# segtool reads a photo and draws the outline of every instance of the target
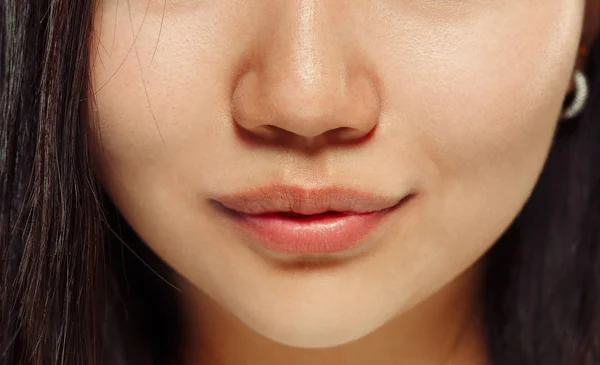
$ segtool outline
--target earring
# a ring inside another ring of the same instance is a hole
[[[574,95],[572,101],[568,107],[563,111],[562,116],[563,119],[570,119],[575,117],[579,115],[584,108],[589,94],[589,88],[587,79],[583,72],[579,70],[575,70],[574,74],[575,90]]]

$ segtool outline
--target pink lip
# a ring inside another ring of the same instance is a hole
[[[302,254],[315,253],[334,253],[348,250],[364,242],[371,232],[393,211],[401,205],[402,199],[371,195],[367,193],[333,187],[310,191],[299,188],[276,186],[217,199],[241,229],[263,245],[266,249],[277,252]],[[311,212],[303,216],[290,216],[289,212],[300,212]]]

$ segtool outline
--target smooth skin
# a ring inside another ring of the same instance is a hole
[[[589,46],[596,36],[600,0],[330,0],[99,0],[95,18],[94,48],[90,60],[93,68],[94,114],[102,144],[97,153],[100,179],[124,216],[148,246],[179,273],[187,321],[184,364],[237,365],[487,364],[488,358],[479,309],[484,254],[510,225],[529,197],[546,160],[565,96],[570,91],[573,69],[586,63],[578,52],[581,45]],[[413,191],[416,197],[390,217],[390,224],[373,236],[374,249],[331,265],[285,265],[278,259],[251,249],[248,238],[208,202],[218,195],[274,183],[313,187],[340,185],[398,197]]]

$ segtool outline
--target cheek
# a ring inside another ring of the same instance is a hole
[[[401,129],[417,140],[442,177],[464,178],[477,176],[492,176],[506,180],[526,176],[528,185],[541,168],[551,143],[573,68],[581,29],[582,7],[569,6],[566,1],[556,1],[552,4],[535,0],[530,6],[516,1],[495,5],[500,9],[486,9],[482,14],[451,22],[440,22],[433,26],[415,25],[416,39],[408,45],[405,40],[400,41],[403,52],[381,66],[389,82],[390,108],[405,122],[389,128]],[[382,36],[384,43],[398,44],[399,40]],[[537,17],[530,17],[534,10]]]
[[[134,172],[141,167],[163,169],[187,154],[183,149],[200,148],[199,139],[211,140],[217,120],[223,118],[224,108],[229,104],[232,70],[243,45],[238,35],[227,33],[224,29],[232,26],[218,22],[225,18],[217,6],[195,0],[101,0],[103,5],[96,14],[94,48],[91,59],[96,103],[95,107],[105,165]]]
[[[437,275],[438,283],[448,276],[448,271],[469,265],[496,241],[522,208],[535,185],[548,154],[575,61],[582,16],[582,7],[569,5],[567,1],[555,1],[552,5],[533,0],[529,6],[516,1],[498,5],[506,8],[471,17],[452,24],[440,22],[437,26],[424,27],[417,19],[402,27],[415,26],[408,31],[418,35],[411,39],[399,39],[398,34],[384,33],[376,35],[380,42],[372,46],[374,54],[382,54],[378,62],[388,89],[386,110],[395,116],[384,128],[396,145],[412,143],[411,165],[420,171],[427,171],[427,177],[422,179],[424,192],[419,213],[419,222],[412,226],[407,241],[414,242],[410,259],[399,256],[394,259],[424,275]],[[403,50],[386,58],[381,52],[386,46]],[[438,274],[431,274],[432,267],[438,267]],[[402,150],[390,143],[389,149]],[[439,260],[437,266],[431,260]]]

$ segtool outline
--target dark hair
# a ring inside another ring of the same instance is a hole
[[[175,273],[142,243],[105,194],[95,175],[94,153],[96,144],[92,114],[93,95],[90,89],[90,59],[94,0],[3,0],[0,5],[0,364],[64,365],[97,364],[168,364],[178,359],[182,324],[178,307],[178,292],[168,285]],[[593,92],[583,116],[558,126],[550,153],[535,189],[516,219],[488,252],[484,296],[485,322],[491,354],[495,365],[600,365],[600,255],[598,248],[600,229],[600,106],[599,47],[597,43],[591,50],[586,71]]]

